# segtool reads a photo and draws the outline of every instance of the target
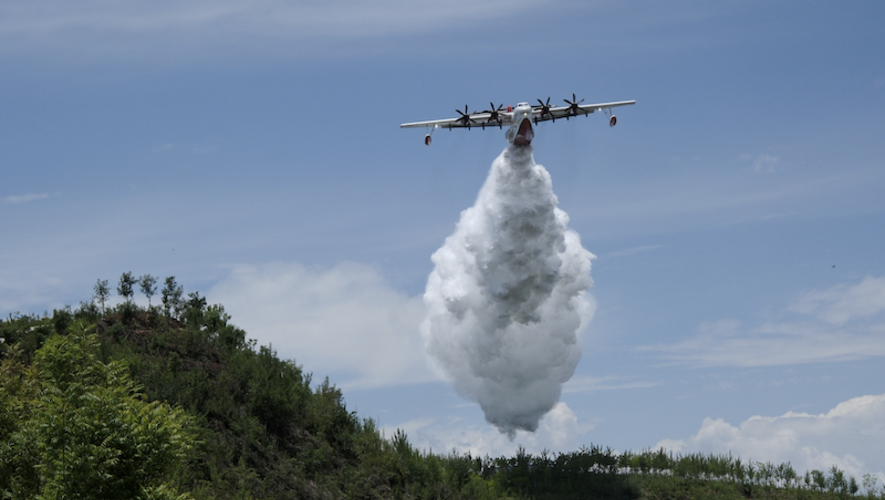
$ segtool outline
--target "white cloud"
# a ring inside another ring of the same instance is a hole
[[[216,152],[218,148],[216,145],[199,145],[201,146],[196,146],[192,148],[192,152],[199,154],[208,154]]]
[[[747,161],[751,163],[753,167],[753,171],[758,174],[766,174],[775,172],[780,161],[780,157],[764,153],[754,156],[750,154],[743,154],[738,158],[743,161]]]
[[[607,259],[630,256],[646,252],[657,249],[662,247],[664,245],[644,245],[608,253],[601,256],[605,259]]]
[[[885,457],[882,453],[882,444],[885,440],[885,394],[856,397],[841,403],[826,413],[817,415],[789,412],[777,417],[753,416],[736,427],[720,419],[705,418],[696,435],[686,439],[661,441],[655,446],[682,453],[697,452],[723,454],[730,452],[746,460],[781,463],[790,461],[797,471],[816,469],[825,470],[835,465],[859,479],[866,473],[874,473],[885,482]]]
[[[51,195],[48,193],[28,193],[21,195],[14,195],[5,197],[2,199],[3,203],[8,204],[22,204],[45,199],[49,198]]]
[[[474,456],[512,456],[518,446],[522,445],[529,453],[537,454],[543,450],[568,452],[576,450],[580,447],[579,437],[596,427],[597,422],[579,422],[576,414],[564,402],[560,402],[542,418],[536,432],[517,431],[513,441],[490,425],[470,425],[456,417],[419,418],[397,425],[383,426],[382,429],[389,438],[397,428],[405,431],[411,444],[419,449],[446,452],[456,450],[460,453],[470,452]]]
[[[826,290],[809,292],[790,305],[786,312],[798,314],[798,317],[782,321],[771,321],[751,328],[729,319],[701,324],[698,336],[670,345],[644,346],[639,350],[660,353],[665,358],[674,362],[694,366],[769,366],[819,362],[837,362],[885,356],[885,319],[881,314],[885,309],[885,278],[868,277],[855,286],[839,285]]]
[[[119,56],[159,52],[173,54],[173,47],[183,54],[193,49],[222,53],[232,47],[249,51],[261,46],[261,52],[277,50],[281,53],[292,53],[292,42],[301,43],[315,41],[350,41],[380,36],[444,31],[465,23],[479,23],[490,18],[499,20],[502,13],[513,15],[526,8],[541,3],[537,0],[475,2],[468,0],[443,0],[435,2],[416,2],[405,0],[382,0],[374,2],[339,0],[332,2],[290,2],[283,0],[190,0],[142,2],[133,0],[114,1],[86,0],[73,3],[59,0],[37,0],[30,2],[6,2],[0,5],[0,40],[5,40],[3,52],[38,50],[65,52],[85,52],[84,56],[115,54]],[[316,51],[317,45],[302,46],[302,52]]]
[[[51,310],[63,306],[53,292],[57,293],[59,289],[63,287],[64,280],[50,271],[42,275],[36,275],[18,272],[14,269],[2,269],[0,273],[0,311],[4,314],[13,312],[34,313],[40,310]]]
[[[334,373],[336,381],[343,380],[342,388],[373,387],[417,383],[436,379],[426,365],[423,342],[417,329],[426,311],[420,297],[410,297],[390,287],[373,267],[355,263],[342,263],[328,270],[312,269],[296,263],[275,262],[267,264],[234,266],[230,275],[206,293],[211,302],[222,303],[231,315],[233,323],[245,329],[250,338],[255,338],[262,344],[271,343],[283,359],[293,359],[318,377]]]
[[[761,154],[753,160],[754,173],[773,173],[780,162],[780,158],[776,156],[765,154]]]
[[[875,278],[868,276],[855,286],[839,285],[823,291],[813,291],[806,294],[790,306],[790,310],[799,313],[812,315],[830,324],[839,325],[844,324],[852,320],[871,317],[885,310],[885,277]]]
[[[660,382],[654,381],[630,381],[617,376],[591,377],[593,376],[575,376],[563,385],[563,393],[582,393],[605,390],[614,390],[644,388],[654,387],[660,385]]]
[[[637,221],[644,221],[642,236],[646,238],[663,231],[672,231],[676,228],[693,226],[703,221],[718,226],[735,215],[747,221],[766,214],[788,212],[783,209],[789,205],[789,212],[802,213],[809,207],[820,208],[821,200],[867,192],[870,187],[881,185],[885,175],[884,169],[866,169],[823,174],[808,173],[801,176],[767,177],[734,174],[715,176],[707,172],[692,173],[690,178],[674,177],[668,180],[657,179],[630,184],[628,192],[616,188],[598,192],[577,210],[569,210],[573,218],[584,217],[597,222],[599,231],[618,235],[630,228],[630,232],[636,231]]]

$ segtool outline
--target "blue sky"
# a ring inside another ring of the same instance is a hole
[[[885,472],[885,385],[881,366],[885,352],[885,140],[885,41],[882,3],[538,2],[323,2],[242,1],[116,2],[0,2],[0,312],[40,312],[89,299],[96,278],[116,280],[123,271],[169,276],[223,304],[249,335],[344,387],[348,405],[390,429],[400,426],[421,446],[499,454],[523,444],[530,449],[572,450],[589,442],[635,450],[662,445],[685,451],[733,451],[753,460],[791,461],[800,468],[838,465],[857,475]],[[462,399],[426,365],[419,330],[431,255],[452,232],[461,211],[472,205],[494,159],[506,145],[502,131],[437,131],[429,149],[420,130],[399,130],[403,122],[450,117],[459,108],[572,96],[595,102],[636,99],[638,105],[618,110],[619,124],[611,130],[600,116],[537,127],[534,159],[550,171],[559,201],[586,248],[597,255],[592,271],[596,315],[582,335],[583,357],[562,398],[535,435],[519,434],[513,444],[484,422],[479,407]]]

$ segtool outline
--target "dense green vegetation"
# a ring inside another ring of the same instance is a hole
[[[485,499],[502,498],[573,499],[591,498],[634,499],[732,498],[833,499],[861,495],[882,500],[885,496],[870,475],[860,485],[837,468],[799,474],[788,464],[744,463],[732,456],[674,455],[659,451],[617,453],[594,445],[571,453],[531,455],[520,449],[514,457],[481,458],[458,454],[438,455],[416,450],[401,431],[386,439],[369,419],[362,419],[347,409],[341,392],[326,379],[316,384],[302,368],[247,339],[244,331],[232,325],[222,305],[211,305],[198,293],[185,294],[173,277],[165,279],[161,306],[137,307],[132,300],[137,284],[149,300],[156,292],[157,278],[124,273],[116,290],[125,302],[108,308],[109,282],[98,280],[93,301],[41,315],[10,315],[0,323],[0,495],[4,498],[244,498],[267,499],[300,498]]]

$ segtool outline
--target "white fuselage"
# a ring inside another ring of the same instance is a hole
[[[530,104],[524,102],[518,104],[512,111],[511,125],[505,136],[509,143],[519,146],[526,146],[530,144],[533,138],[533,130],[532,126],[533,110]]]

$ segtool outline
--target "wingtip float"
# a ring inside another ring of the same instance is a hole
[[[574,93],[571,100],[563,99],[567,105],[563,106],[551,105],[549,96],[545,102],[538,99],[539,105],[531,105],[525,101],[513,106],[495,105],[490,102],[490,108],[481,112],[470,113],[466,104],[463,112],[459,109],[454,110],[461,116],[454,118],[401,124],[401,128],[412,128],[425,127],[428,131],[424,139],[426,146],[431,144],[433,131],[438,128],[465,128],[469,129],[478,127],[483,129],[496,126],[501,130],[505,124],[509,127],[505,135],[508,142],[517,146],[526,146],[530,144],[534,136],[533,126],[541,122],[580,116],[588,116],[597,111],[602,112],[608,117],[610,127],[617,125],[617,118],[612,112],[612,108],[635,104],[635,100],[590,104],[582,104],[584,99],[578,101]]]

